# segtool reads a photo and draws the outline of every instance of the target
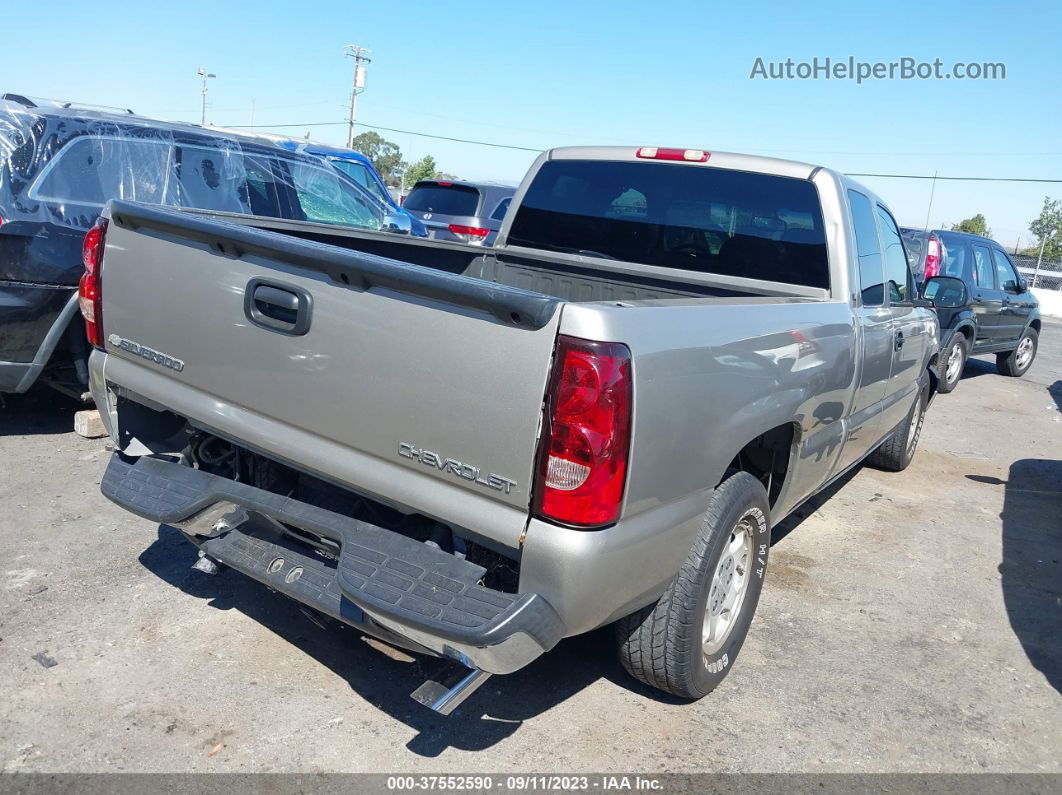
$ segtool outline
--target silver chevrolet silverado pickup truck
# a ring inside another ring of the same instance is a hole
[[[556,149],[540,156],[516,193],[494,248],[481,250],[319,224],[188,212],[114,200],[86,239],[81,301],[94,351],[90,360],[91,389],[117,449],[102,480],[103,494],[142,518],[178,527],[199,549],[198,569],[229,567],[365,633],[462,664],[453,683],[426,682],[413,697],[448,713],[491,674],[513,673],[567,637],[614,622],[621,663],[638,679],[683,698],[702,698],[729,673],[749,629],[767,570],[772,525],[865,458],[882,469],[901,470],[910,463],[933,389],[938,321],[914,292],[897,223],[879,197],[839,173],[813,165],[721,152],[645,147]]]

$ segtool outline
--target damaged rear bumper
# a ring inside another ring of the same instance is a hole
[[[140,517],[181,528],[209,556],[306,605],[385,640],[450,658],[482,671],[504,675],[519,669],[553,647],[566,634],[563,621],[539,593],[512,594],[480,586],[484,568],[396,532],[222,477],[147,455],[131,460],[114,453],[100,486],[105,496]],[[339,553],[333,559],[294,539],[284,526],[335,542]]]

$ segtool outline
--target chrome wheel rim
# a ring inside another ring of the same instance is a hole
[[[950,383],[956,380],[961,372],[963,364],[964,353],[962,344],[957,344],[952,347],[949,357],[946,369],[946,380]]]
[[[1033,340],[1029,337],[1024,337],[1018,347],[1016,354],[1016,362],[1019,368],[1024,368],[1030,363],[1033,353]]]
[[[748,513],[733,528],[714,571],[710,586],[702,627],[702,650],[706,660],[718,652],[725,643],[741,611],[748,587],[755,521]]]

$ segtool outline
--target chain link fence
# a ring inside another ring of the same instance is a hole
[[[1037,257],[1021,255],[1012,255],[1011,258],[1021,274],[1027,279],[1031,287],[1055,290],[1062,290],[1062,262],[1045,260],[1041,262],[1038,275],[1037,274]]]

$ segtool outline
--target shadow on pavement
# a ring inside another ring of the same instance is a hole
[[[1062,693],[1062,547],[1062,524],[1058,521],[1062,511],[1062,461],[1045,459],[1022,459],[1011,464],[1008,481],[967,474],[968,479],[981,483],[1006,486],[1002,516],[1002,561],[999,567],[1004,601],[1009,621],[1029,660],[1058,692]],[[1053,395],[1059,400],[1060,391]]]
[[[860,463],[847,472],[822,491],[807,500],[780,522],[772,527],[772,546],[780,542],[842,489],[862,470],[864,463]]]
[[[444,663],[437,659],[392,649],[381,641],[367,640],[356,630],[324,618],[332,627],[326,631],[308,619],[296,602],[239,573],[227,569],[212,577],[190,569],[197,557],[197,549],[177,530],[164,524],[158,528],[158,538],[138,557],[141,564],[166,582],[220,610],[236,609],[263,625],[346,680],[357,694],[384,712],[419,732],[406,746],[412,752],[425,757],[436,757],[450,747],[471,751],[486,749],[516,732],[523,721],[547,711],[602,677],[655,700],[671,703],[684,703],[638,683],[625,673],[616,658],[611,627],[562,641],[556,648],[516,674],[492,677],[450,717],[440,716],[413,701],[409,694],[428,678],[434,677]]]
[[[1051,386],[1047,387],[1048,393],[1053,399],[1059,412],[1062,412],[1062,379],[1061,379],[1054,382]]]
[[[984,375],[999,375],[995,365],[995,359],[993,353],[991,359],[975,358],[968,358],[965,364],[961,378],[963,380],[967,380]]]
[[[0,436],[13,436],[47,434],[59,434],[72,432],[74,427],[74,413],[88,407],[45,386],[36,386],[24,394],[0,394]]]

